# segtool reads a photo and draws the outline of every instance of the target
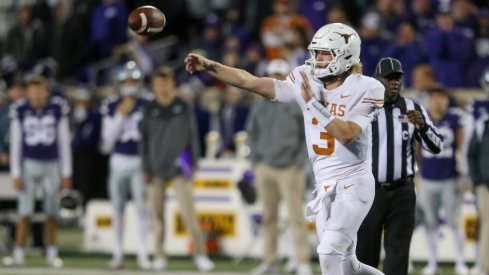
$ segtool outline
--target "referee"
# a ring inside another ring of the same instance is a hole
[[[358,233],[357,256],[361,262],[377,268],[379,264],[382,239],[384,235],[385,258],[383,267],[385,275],[402,275],[408,273],[408,268],[410,244],[415,222],[415,206],[416,202],[413,178],[415,171],[415,140],[421,143],[423,149],[435,154],[440,153],[442,146],[442,138],[438,130],[433,124],[424,108],[409,99],[400,96],[400,92],[403,75],[401,63],[396,59],[388,57],[380,60],[376,67],[375,76],[385,87],[384,107],[379,112],[378,116],[372,123],[372,161],[373,173],[376,180],[376,192],[373,204]]]

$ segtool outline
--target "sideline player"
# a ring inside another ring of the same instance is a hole
[[[443,207],[446,217],[447,225],[452,230],[455,260],[455,274],[469,274],[468,269],[464,262],[464,238],[460,223],[460,210],[463,199],[463,191],[460,185],[459,176],[463,174],[460,168],[463,155],[462,148],[464,141],[464,131],[462,121],[464,115],[462,110],[449,106],[450,98],[446,89],[440,84],[429,89],[429,115],[443,137],[443,149],[438,155],[422,149],[420,166],[421,178],[421,186],[419,190],[419,202],[425,215],[425,224],[426,242],[428,249],[428,264],[422,271],[423,275],[438,274],[437,254],[439,215],[439,209]]]
[[[119,93],[106,99],[101,108],[101,112],[103,116],[102,125],[102,152],[110,153],[108,189],[113,211],[113,228],[114,236],[112,260],[108,263],[110,269],[119,269],[123,267],[124,254],[123,249],[124,215],[126,201],[130,192],[137,212],[138,240],[138,248],[137,259],[139,268],[145,270],[152,268],[148,257],[147,238],[149,223],[149,214],[145,202],[146,186],[143,179],[142,161],[139,155],[138,147],[140,142],[140,133],[138,126],[142,117],[142,111],[149,99],[143,94],[142,73],[133,61],[128,61],[117,75]]]
[[[306,139],[309,157],[312,162],[317,184],[317,197],[308,204],[308,209],[315,217],[320,243],[317,249],[319,257],[322,274],[340,275],[345,274],[382,274],[380,271],[360,263],[355,256],[356,235],[361,223],[369,211],[375,195],[374,179],[371,168],[371,121],[383,104],[384,88],[381,83],[374,79],[361,74],[360,55],[360,37],[354,29],[341,23],[332,23],[324,26],[317,31],[308,48],[312,57],[305,64],[297,67],[283,81],[265,77],[260,78],[240,69],[229,67],[196,54],[189,54],[185,60],[186,68],[189,73],[205,71],[221,81],[253,92],[272,100],[284,102],[296,100],[302,109],[304,118]]]
[[[36,185],[40,184],[43,190],[43,211],[47,217],[45,222],[47,246],[46,257],[48,265],[58,268],[63,266],[62,260],[58,257],[57,240],[58,224],[57,220],[59,212],[56,197],[60,189],[71,189],[72,161],[70,143],[70,137],[68,117],[69,108],[65,99],[58,96],[50,95],[48,84],[45,78],[36,76],[27,82],[27,98],[21,100],[12,107],[10,115],[11,123],[10,133],[11,141],[11,173],[15,187],[19,191],[18,204],[18,210],[19,218],[17,222],[15,246],[12,259],[4,258],[4,265],[24,265],[26,239],[29,226],[29,216],[33,214],[36,190]]]

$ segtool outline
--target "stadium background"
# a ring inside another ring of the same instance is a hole
[[[0,5],[0,75],[2,79],[1,92],[1,120],[5,121],[9,101],[8,88],[17,81],[33,74],[43,74],[50,79],[54,91],[71,99],[77,87],[85,87],[93,95],[95,105],[114,90],[112,76],[126,60],[134,59],[147,79],[153,70],[161,65],[169,65],[175,68],[181,94],[188,97],[198,105],[216,113],[225,103],[229,88],[203,74],[191,76],[183,71],[183,57],[190,51],[199,51],[226,64],[245,68],[259,75],[264,75],[267,50],[263,47],[262,25],[264,20],[273,13],[274,0],[173,0],[169,1],[75,0],[1,0]],[[330,20],[348,23],[356,27],[362,37],[362,60],[365,74],[372,75],[375,64],[383,56],[393,56],[401,60],[406,72],[405,86],[408,94],[417,92],[417,85],[412,76],[413,67],[420,64],[429,64],[434,70],[436,80],[447,86],[459,106],[465,108],[474,98],[486,96],[480,91],[479,78],[489,61],[489,11],[483,1],[459,0],[379,0],[375,1],[291,0],[294,13],[305,16],[309,21],[312,33]],[[86,252],[86,221],[80,225],[63,227],[60,238],[60,252],[68,268],[88,268],[102,273],[109,256],[103,249]],[[209,161],[210,165],[223,165],[234,172],[221,177],[223,190],[208,182],[216,180],[201,173],[203,180],[197,183],[197,193],[222,195],[235,203],[234,209],[245,216],[257,212],[255,207],[244,204],[236,185],[244,168],[237,164],[227,165],[229,159]],[[167,24],[162,33],[146,38],[136,36],[127,30],[127,15],[133,8],[147,4],[154,5],[166,14]],[[9,233],[10,210],[15,203],[15,197],[8,175],[8,163],[2,163],[0,204],[2,211],[2,241],[0,249],[3,256],[10,252]],[[304,49],[311,35],[306,32],[303,37],[285,45],[280,54],[292,64],[299,64],[308,54]],[[256,255],[235,265],[230,255],[213,256],[217,261],[217,272],[249,271],[258,263]],[[449,14],[455,21],[454,36],[460,38],[449,40],[444,46],[436,37],[436,17],[440,14]],[[184,275],[193,270],[190,259],[185,256],[186,246],[170,264],[170,270]],[[31,267],[44,267],[44,258],[35,256],[40,251],[33,245],[26,270],[11,270],[0,267],[0,274],[34,272]],[[100,180],[91,188],[96,190],[90,197],[102,203],[106,197],[104,181],[104,166],[100,165]],[[471,197],[467,197],[466,215],[472,216]],[[241,98],[242,103],[249,105],[255,98],[247,95]],[[413,245],[414,254],[422,254],[425,247]],[[423,260],[421,255],[415,262],[419,268]],[[38,274],[55,274],[41,269]],[[413,37],[409,42],[404,42],[402,37]],[[135,262],[129,262],[129,268],[136,268]],[[470,218],[462,221],[468,227]],[[470,242],[467,254],[472,254]],[[241,239],[241,243],[246,246],[247,240]],[[471,229],[466,227],[466,233],[470,235]],[[448,271],[451,263],[447,255]]]

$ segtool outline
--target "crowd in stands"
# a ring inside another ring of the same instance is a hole
[[[8,106],[22,96],[23,82],[32,75],[41,74],[50,80],[52,92],[70,98],[73,105],[74,150],[86,151],[84,145],[96,151],[97,139],[92,136],[80,136],[76,133],[84,129],[77,124],[82,114],[80,102],[90,110],[90,118],[97,125],[99,103],[114,86],[114,76],[128,60],[134,60],[141,71],[147,84],[154,70],[163,65],[173,67],[180,95],[195,106],[203,156],[206,152],[205,135],[210,131],[217,131],[222,138],[218,155],[226,156],[234,151],[234,135],[244,129],[252,97],[235,88],[227,87],[204,73],[185,74],[182,59],[190,51],[200,52],[227,65],[243,68],[256,75],[263,76],[269,59],[280,58],[286,60],[291,67],[301,64],[309,57],[307,46],[314,32],[325,23],[341,22],[353,25],[358,31],[362,40],[361,59],[365,75],[373,75],[377,61],[385,55],[399,59],[405,68],[404,86],[414,90],[421,101],[426,100],[425,90],[436,81],[450,88],[478,88],[481,74],[489,62],[489,11],[482,1],[468,0],[394,0],[356,1],[318,0],[279,0],[269,1],[247,0],[207,1],[195,0],[175,1],[73,0],[4,0],[0,5],[0,91],[0,134],[4,138],[8,128]],[[132,9],[146,4],[154,5],[166,14],[167,24],[161,33],[150,37],[137,35],[127,28],[127,15]],[[8,166],[6,137],[0,144],[0,166]]]
[[[391,56],[400,60],[406,68],[405,86],[412,87],[411,71],[418,64],[427,63],[434,67],[437,80],[449,87],[478,87],[478,79],[489,59],[489,11],[481,0],[392,0],[360,1],[310,0],[303,1],[285,0],[263,1],[253,0],[201,1],[197,0],[175,1],[142,1],[106,0],[5,0],[0,6],[0,20],[3,26],[0,30],[1,56],[0,74],[9,84],[13,75],[31,73],[41,63],[58,82],[69,84],[86,83],[100,85],[110,84],[110,69],[129,59],[135,59],[144,73],[148,75],[158,66],[173,61],[180,63],[182,57],[189,51],[200,49],[209,57],[230,64],[236,64],[263,75],[264,71],[260,63],[267,59],[285,58],[293,65],[302,63],[309,55],[305,48],[313,33],[322,25],[332,22],[342,22],[352,25],[359,30],[362,40],[362,59],[365,75],[372,75],[377,61],[383,56]],[[149,3],[161,9],[167,17],[167,25],[162,33],[148,38],[135,35],[127,29],[127,15],[133,8]],[[164,57],[155,55],[154,42],[171,37],[177,38]],[[200,79],[205,86],[216,84],[207,79]],[[181,81],[187,81],[186,77],[180,75]]]

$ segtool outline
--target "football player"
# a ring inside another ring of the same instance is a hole
[[[48,264],[53,267],[62,267],[63,263],[58,257],[57,240],[58,223],[57,219],[59,210],[56,197],[60,189],[71,189],[72,161],[71,154],[68,116],[69,108],[65,99],[58,96],[50,95],[47,79],[37,76],[30,79],[27,84],[27,98],[20,100],[12,106],[10,113],[11,124],[10,131],[11,146],[10,150],[11,158],[11,175],[13,179],[15,188],[19,191],[18,204],[18,220],[16,230],[16,237],[13,257],[4,259],[5,264],[20,265],[24,264],[26,239],[29,225],[29,216],[33,214],[37,184],[41,186],[43,191],[43,210],[47,217],[45,222],[47,249],[46,255]]]
[[[136,66],[135,62],[129,61],[117,75],[118,94],[107,99],[101,107],[102,121],[102,152],[110,154],[108,190],[113,209],[112,225],[114,233],[113,253],[112,259],[109,263],[109,268],[116,269],[123,268],[123,220],[126,201],[130,192],[134,201],[138,214],[137,226],[139,231],[138,246],[138,264],[141,269],[149,269],[151,265],[148,258],[147,239],[149,216],[148,210],[145,204],[145,185],[143,178],[141,159],[139,155],[138,147],[140,140],[140,133],[138,126],[142,116],[142,111],[149,98],[143,92],[141,71]]]
[[[455,259],[455,274],[468,274],[468,269],[464,262],[464,239],[460,224],[460,209],[463,198],[463,194],[458,177],[465,172],[461,170],[462,150],[464,139],[463,121],[464,115],[463,111],[455,107],[449,107],[450,98],[445,88],[441,86],[434,86],[428,90],[429,94],[429,115],[443,137],[443,150],[438,154],[434,154],[426,150],[421,150],[420,170],[421,174],[421,185],[419,191],[419,202],[424,214],[424,219],[426,231],[426,237],[428,248],[428,264],[423,270],[423,275],[438,274],[437,255],[437,246],[439,219],[439,209],[441,205],[445,211],[447,223],[451,230],[453,235]]]
[[[316,188],[317,194],[315,199],[308,204],[309,217],[315,219],[320,243],[317,248],[322,273],[334,275],[349,274],[383,274],[374,268],[361,264],[355,256],[355,251],[357,231],[372,205],[375,193],[375,184],[371,166],[371,122],[378,110],[383,106],[384,88],[380,82],[370,77],[362,75],[360,61],[360,38],[357,32],[349,26],[340,23],[326,24],[317,31],[308,47],[311,57],[305,64],[297,67],[289,74],[286,80],[276,80],[265,77],[257,77],[243,70],[226,66],[196,54],[189,54],[185,60],[187,72],[207,71],[211,75],[224,82],[253,92],[272,100],[286,102],[295,100],[301,107],[304,119],[306,140],[309,157],[312,162],[317,184]]]
[[[484,131],[487,127],[487,122],[489,118],[489,67],[487,67],[483,73],[480,80],[481,87],[487,98],[475,99],[470,105],[469,110],[472,115],[472,119],[468,125],[466,132],[469,136],[468,157],[469,168],[473,185],[473,191],[477,196],[477,201],[480,223],[480,241],[475,245],[476,249],[476,261],[471,270],[471,274],[489,274],[489,265],[486,260],[489,254],[489,213],[487,205],[489,201],[487,196],[488,192],[487,185],[483,184],[482,176],[487,169],[481,168],[480,163],[487,163],[484,158],[487,154],[484,154],[482,143],[484,142]]]

